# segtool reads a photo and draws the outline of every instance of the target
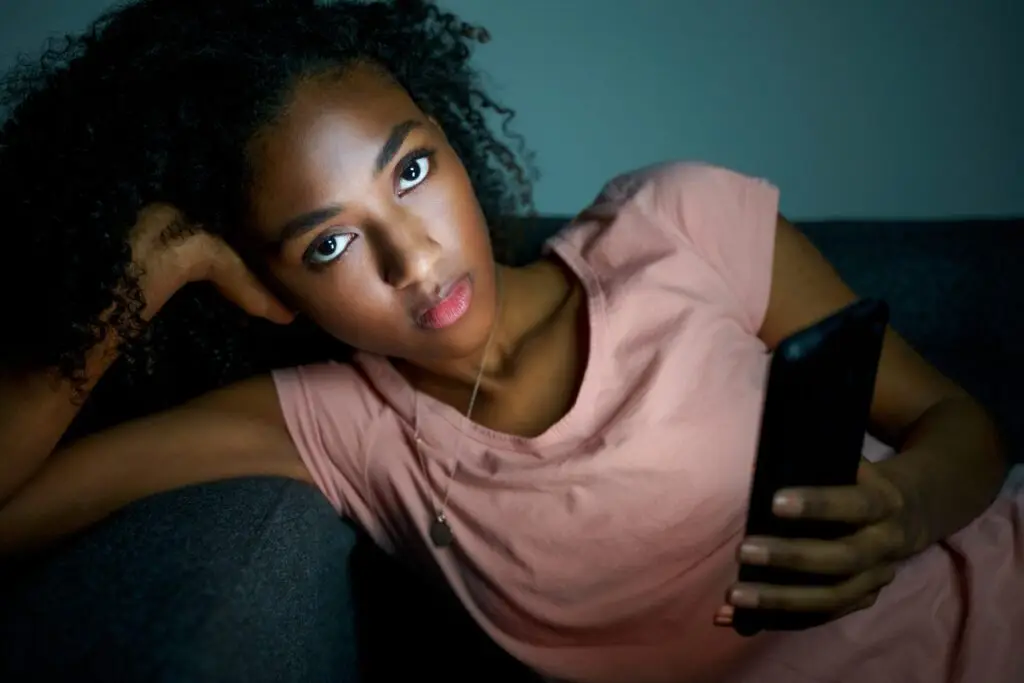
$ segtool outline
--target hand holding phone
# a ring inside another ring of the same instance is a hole
[[[727,592],[726,603],[714,619],[717,625],[730,625],[743,636],[763,630],[791,630],[811,627],[873,604],[879,590],[894,578],[893,557],[903,547],[900,492],[874,466],[860,458],[888,314],[885,303],[866,299],[786,339],[775,351],[770,371],[745,537],[739,551],[739,581]]]
[[[882,589],[895,578],[894,558],[904,547],[901,513],[903,508],[898,491],[865,460],[861,465],[857,484],[849,487],[829,487],[783,490],[787,501],[798,502],[796,506],[782,505],[776,507],[779,518],[817,525],[843,524],[850,529],[849,535],[835,539],[758,536],[745,537],[737,557],[742,564],[740,579],[729,591],[726,604],[715,617],[717,625],[732,625],[740,635],[753,635],[762,630],[799,630],[819,625],[873,605]]]

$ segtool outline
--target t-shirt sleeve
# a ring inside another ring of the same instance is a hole
[[[329,363],[274,371],[273,376],[281,408],[292,439],[315,483],[339,514],[364,522],[375,517],[371,506],[366,458],[379,413],[378,407],[369,400],[368,392],[360,390],[359,379],[354,368],[346,364]]]
[[[779,195],[778,189],[766,181],[714,166],[692,163],[671,163],[647,169],[621,182],[629,191],[649,193],[643,200],[655,212],[660,222],[683,237],[684,241],[720,278],[731,300],[724,302],[749,333],[758,334],[766,315],[771,286]]]

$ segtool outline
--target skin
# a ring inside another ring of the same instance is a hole
[[[873,605],[881,589],[895,577],[895,563],[919,552],[963,527],[990,504],[1005,477],[1007,462],[993,421],[975,400],[916,353],[894,330],[888,329],[884,341],[870,414],[871,431],[898,449],[898,455],[877,465],[863,461],[855,487],[779,491],[774,502],[775,513],[783,517],[844,521],[860,528],[851,536],[835,541],[747,538],[738,546],[738,561],[833,575],[846,579],[833,588],[750,585],[735,584],[726,595],[725,605],[714,617],[716,625],[730,626],[733,607],[755,607],[818,612],[833,618]],[[772,349],[788,336],[856,300],[856,296],[808,239],[781,216],[777,225],[772,286],[767,314],[758,336]]]
[[[358,67],[341,78],[325,76],[300,84],[284,116],[254,142],[250,154],[257,169],[251,199],[251,230],[264,252],[268,273],[299,311],[332,335],[356,347],[387,356],[441,363],[478,353],[495,318],[495,270],[486,223],[465,170],[438,126],[423,114],[402,89],[368,67]],[[417,326],[416,310],[449,282],[467,274],[473,282],[474,305],[454,327],[440,332]]]
[[[495,265],[485,220],[465,170],[439,126],[419,109],[406,92],[374,67],[360,65],[342,75],[328,74],[300,84],[286,113],[252,143],[250,153],[256,169],[251,212],[251,238],[277,291],[300,312],[337,338],[357,348],[393,358],[401,371],[420,389],[460,408],[469,400],[466,391],[484,362],[483,398],[477,418],[512,431],[541,432],[567,409],[568,391],[556,391],[563,400],[553,400],[545,393],[547,384],[530,381],[554,373],[574,385],[583,364],[550,352],[553,341],[576,351],[573,323],[579,311],[579,285],[549,261],[520,270]],[[417,312],[452,281],[464,275],[473,282],[473,298],[469,311],[453,327],[429,331],[417,324]],[[535,399],[550,407],[543,416],[522,413]],[[484,360],[481,353],[494,327],[493,354]],[[555,370],[552,361],[560,356],[575,373]],[[529,342],[541,332],[541,343]]]
[[[504,432],[531,435],[543,432],[571,408],[586,363],[587,319],[579,282],[557,262],[545,260],[517,270],[494,265],[483,217],[462,164],[440,130],[393,81],[372,67],[360,66],[300,82],[281,118],[253,139],[249,151],[254,170],[246,252],[273,291],[300,315],[308,316],[336,337],[367,351],[389,356],[414,387],[464,411],[477,371],[483,368],[482,392],[473,420]],[[893,575],[893,564],[960,528],[984,510],[997,491],[1006,466],[991,421],[975,401],[924,361],[893,331],[886,338],[871,414],[873,430],[901,449],[899,456],[879,466],[864,465],[857,487],[780,492],[775,511],[781,515],[844,520],[860,528],[853,536],[835,541],[750,538],[738,550],[740,561],[832,573],[843,578],[837,587],[733,586],[714,621],[728,626],[733,605],[817,611],[830,618],[869,605]],[[186,484],[243,475],[273,474],[311,481],[287,432],[271,379],[259,377],[203,397],[178,409],[114,428],[50,455],[57,438],[24,449],[24,462],[39,462],[35,475],[0,493],[8,499],[0,510],[0,550],[20,550],[46,542],[87,525],[135,499]],[[806,238],[780,216],[775,247],[772,293],[760,336],[770,349],[789,335],[853,301],[855,296]],[[430,331],[418,323],[422,306],[462,275],[473,281],[471,309],[454,326]],[[43,400],[37,386],[33,404],[70,412],[60,391]],[[249,282],[249,309],[273,308],[254,295],[251,275],[231,282]],[[98,349],[97,375],[116,357],[116,349]]]

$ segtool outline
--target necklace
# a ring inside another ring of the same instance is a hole
[[[451,466],[439,505],[431,490],[431,500],[432,516],[428,529],[429,537],[436,548],[447,548],[455,541],[454,533],[446,514],[451,487],[460,464],[461,449],[465,439],[464,431],[471,419],[481,383],[486,359],[494,337],[498,319],[500,315],[501,290],[499,278],[497,283],[498,305],[495,318],[488,336],[469,400],[468,406],[463,418],[463,433],[460,433],[455,452],[454,464]],[[418,415],[419,395],[416,391],[414,401],[414,440],[419,460],[425,476],[427,476],[427,465],[422,446],[422,439],[419,432]]]

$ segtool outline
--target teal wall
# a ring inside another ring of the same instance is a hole
[[[589,200],[606,178],[623,170],[666,158],[693,158],[717,162],[772,179],[783,188],[783,210],[793,218],[878,217],[1024,216],[1024,0],[536,0],[442,0],[442,4],[489,28],[493,41],[478,50],[478,64],[488,72],[493,93],[519,111],[516,128],[527,137],[542,174],[535,199],[544,213],[571,213]],[[17,51],[36,50],[48,33],[79,29],[109,2],[102,0],[0,0],[0,64],[7,64]]]

